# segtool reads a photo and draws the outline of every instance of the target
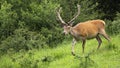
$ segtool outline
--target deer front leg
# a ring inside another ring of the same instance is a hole
[[[72,46],[72,55],[75,56],[74,50],[74,46],[76,43],[76,41],[73,37]]]

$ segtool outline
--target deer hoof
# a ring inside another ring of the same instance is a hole
[[[71,52],[74,57],[75,55],[75,53],[73,52]]]

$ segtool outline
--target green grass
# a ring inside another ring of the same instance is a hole
[[[11,52],[0,57],[0,68],[120,68],[120,40],[119,42],[120,36],[115,36],[111,37],[111,43],[110,43],[106,40],[103,38],[102,37],[103,42],[99,50],[97,50],[97,46],[98,44],[96,40],[95,39],[91,40],[87,40],[87,42],[85,48],[85,52],[83,55],[82,50],[81,42],[78,42],[75,46],[75,52],[77,56],[72,56],[71,51],[71,41],[65,41],[57,47],[53,48],[49,48],[36,50],[31,50],[27,52],[23,51],[19,52],[20,53]]]

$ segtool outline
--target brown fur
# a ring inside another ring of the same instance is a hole
[[[77,35],[75,36],[72,34],[74,37],[78,38],[79,35],[80,37],[81,35],[82,39],[90,39],[96,37],[99,32],[100,34],[100,30],[105,29],[105,25],[103,20],[93,20],[89,21],[83,22],[77,24],[76,26],[72,27],[73,32]]]

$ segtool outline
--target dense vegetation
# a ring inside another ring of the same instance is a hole
[[[0,57],[0,68],[119,68],[120,66],[120,58],[119,60],[120,54],[120,46],[119,40],[120,36],[113,36],[112,39],[112,44],[110,44],[105,40],[103,38],[103,43],[100,49],[96,51],[97,45],[97,44],[96,40],[92,40],[88,41],[85,50],[85,54],[82,54],[82,50],[81,43],[78,43],[75,47],[75,53],[78,55],[76,56],[71,55],[71,41],[65,41],[61,44],[55,48],[49,48],[37,50],[36,49],[30,50],[26,52],[27,51],[22,51],[15,53],[17,52],[12,51],[10,52],[9,50],[8,54],[5,55]]]
[[[55,56],[49,55],[51,56],[48,55],[39,60],[37,59],[33,59],[31,55],[40,53],[44,53],[44,51],[50,51],[52,54],[52,51],[56,53],[56,51],[51,49],[52,48],[57,48],[59,51],[59,47],[62,46],[63,49],[65,44],[60,44],[64,41],[69,43],[69,40],[65,41],[66,38],[71,40],[70,37],[71,36],[65,36],[62,34],[62,30],[61,25],[56,16],[56,10],[58,7],[62,7],[62,13],[61,11],[62,16],[65,21],[69,21],[74,15],[77,11],[77,9],[76,5],[79,4],[81,5],[80,13],[81,13],[77,19],[75,21],[74,25],[80,22],[95,19],[101,19],[105,21],[106,23],[106,29],[108,34],[111,35],[111,39],[114,35],[118,35],[117,41],[116,39],[114,42],[116,46],[117,45],[120,45],[116,43],[115,42],[119,42],[118,40],[120,31],[120,8],[119,10],[120,5],[120,1],[118,0],[93,0],[0,0],[0,59],[2,59],[0,62],[1,64],[5,59],[7,60],[8,58],[8,61],[4,62],[2,67],[1,65],[0,68],[6,66],[5,68],[13,68],[13,65],[17,64],[16,65],[14,68],[22,66],[22,67],[26,67],[28,66],[28,68],[32,67],[36,68],[38,67],[34,67],[34,66],[36,63],[39,65],[45,64],[41,62],[38,61],[42,60],[48,61],[44,63],[50,65],[48,63],[54,60],[54,58],[58,58],[65,57],[66,51],[64,55],[62,52],[55,54]],[[9,56],[12,56],[10,55],[21,57],[20,60],[15,60],[18,58],[12,58],[13,62],[11,61]],[[71,55],[69,59],[72,63],[74,61],[72,56]],[[12,62],[12,64],[7,66],[4,64],[8,64],[5,62]],[[41,57],[45,55],[43,54],[39,56],[33,56],[36,57]],[[115,53],[118,54],[119,54],[120,49]],[[32,66],[31,66],[28,64],[32,62],[33,66]],[[112,47],[114,50],[114,45],[112,42],[113,47]],[[97,56],[96,58],[94,54],[94,59],[95,57],[97,61]],[[91,42],[90,44],[94,43],[95,42]],[[18,63],[14,63],[17,61],[18,61]],[[69,44],[67,44],[67,45],[71,45]],[[117,50],[119,48],[118,46]],[[23,55],[26,54],[26,56]],[[69,55],[67,55],[68,58]],[[79,62],[78,59],[77,62]],[[67,62],[62,63],[63,64]],[[33,52],[36,51],[38,52]],[[67,53],[68,54],[68,50]]]

